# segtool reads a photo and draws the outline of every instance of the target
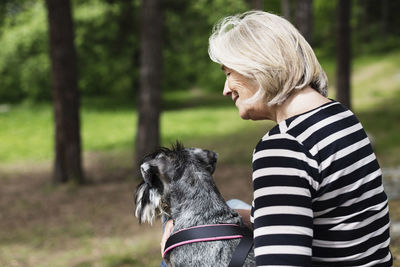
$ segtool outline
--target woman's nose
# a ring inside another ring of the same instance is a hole
[[[229,96],[232,92],[229,87],[228,84],[228,80],[226,80],[224,85],[223,94],[225,96]]]

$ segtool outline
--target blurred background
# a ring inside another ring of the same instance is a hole
[[[151,226],[139,225],[134,215],[133,193],[140,180],[137,165],[143,156],[159,145],[168,146],[180,139],[185,145],[210,149],[220,153],[215,178],[216,182],[226,200],[235,197],[251,202],[251,154],[258,141],[274,124],[241,120],[231,99],[222,97],[224,75],[219,66],[208,59],[208,38],[215,23],[223,17],[253,9],[265,10],[285,17],[300,30],[312,46],[329,79],[329,96],[352,108],[369,134],[383,172],[384,185],[390,200],[392,242],[391,248],[395,258],[395,266],[400,263],[400,18],[400,1],[374,0],[95,0],[1,0],[0,8],[0,266],[159,266],[161,227],[159,220]]]

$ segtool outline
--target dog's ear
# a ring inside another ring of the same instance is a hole
[[[168,182],[166,178],[166,172],[168,165],[168,161],[167,157],[163,154],[159,154],[153,159],[143,162],[140,167],[142,176],[144,181],[149,184],[156,187],[155,183],[157,183],[161,181]]]
[[[136,211],[135,212],[136,217],[139,219],[139,223],[142,223],[142,221],[146,221],[152,223],[156,215],[157,210],[162,210],[161,204],[161,200],[164,192],[167,186],[162,179],[165,179],[163,173],[163,169],[165,165],[165,155],[161,154],[154,157],[156,158],[146,160],[141,164],[140,168],[143,180],[143,181],[138,187],[135,194]]]
[[[147,183],[151,185],[153,180],[154,180],[154,176],[156,176],[158,172],[158,170],[157,166],[154,166],[149,163],[149,162],[145,162],[141,164],[140,168],[142,176],[143,179],[145,183]]]
[[[217,161],[218,155],[216,152],[204,149],[194,148],[190,150],[193,152],[196,158],[205,168],[210,174],[213,174],[215,170]]]
[[[208,150],[203,150],[206,152],[208,164],[207,170],[212,174],[213,174],[215,170],[218,157],[218,154],[216,152]]]

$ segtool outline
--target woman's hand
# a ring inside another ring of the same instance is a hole
[[[252,225],[250,221],[251,210],[243,209],[235,209],[235,210],[242,218],[243,222],[245,225],[245,226],[251,230],[253,230]]]
[[[164,231],[160,245],[161,247],[161,256],[163,256],[163,254],[165,246],[167,240],[170,236],[172,232],[174,226],[172,218],[166,222],[164,227]]]

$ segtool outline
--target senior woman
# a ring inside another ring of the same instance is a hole
[[[254,193],[250,219],[254,232],[254,243],[257,266],[392,266],[392,258],[389,248],[389,221],[387,197],[383,189],[381,171],[369,140],[360,123],[352,112],[338,102],[327,98],[327,78],[310,46],[299,32],[286,20],[278,16],[260,11],[253,11],[222,19],[215,27],[209,41],[209,55],[212,60],[221,65],[226,77],[223,95],[231,97],[239,111],[241,119],[276,121],[276,125],[262,137],[254,149],[253,160],[253,181]],[[170,221],[164,236],[164,241],[173,225]],[[240,213],[246,218],[246,211]]]

